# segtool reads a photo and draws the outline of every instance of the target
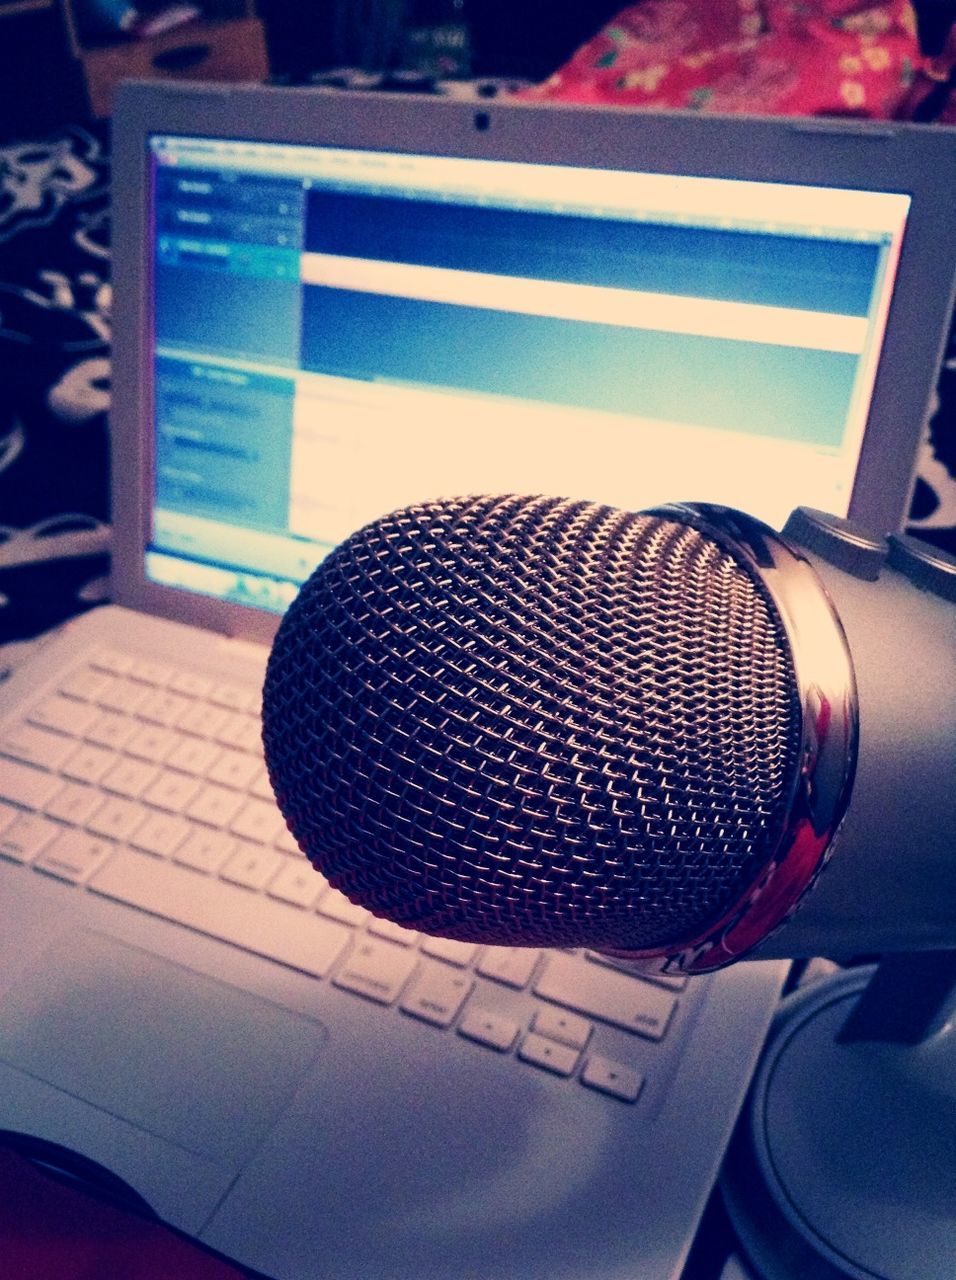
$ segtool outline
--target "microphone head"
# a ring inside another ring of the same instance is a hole
[[[476,497],[426,503],[389,515],[354,534],[321,563],[282,620],[268,665],[262,702],[266,762],[280,809],[303,852],[349,899],[414,930],[480,943],[647,952],[700,936],[748,897],[793,834],[795,801],[806,757],[806,718],[787,625],[746,540],[718,534],[690,507],[635,514],[587,502],[536,497]]]

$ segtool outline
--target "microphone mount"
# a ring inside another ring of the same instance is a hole
[[[720,1186],[730,1219],[749,1262],[763,1280],[950,1280],[956,1255],[956,1225],[952,1197],[956,1168],[956,951],[891,954],[877,965],[852,968],[798,990],[782,1001],[721,1172]]]

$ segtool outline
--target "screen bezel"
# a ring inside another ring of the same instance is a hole
[[[158,133],[348,147],[770,181],[903,192],[913,197],[871,407],[848,513],[873,533],[899,530],[906,515],[914,481],[915,467],[956,288],[952,245],[956,242],[956,130],[854,122],[708,116],[518,102],[482,106],[439,98],[264,87],[158,85],[144,82],[124,84],[118,97],[113,136],[113,228],[114,332],[111,424],[113,448],[114,599],[121,604],[243,638],[269,642],[280,620],[275,614],[166,587],[146,580],[142,556],[150,535],[151,446],[150,323],[151,237],[142,235],[149,219],[149,137]],[[694,500],[695,495],[680,493],[674,501]]]

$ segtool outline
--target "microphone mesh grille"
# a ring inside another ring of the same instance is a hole
[[[466,498],[417,506],[369,525],[340,546],[309,579],[283,620],[270,659],[264,691],[264,742],[271,781],[291,831],[313,863],[349,898],[409,927],[470,941],[506,944],[643,948],[683,938],[717,918],[773,855],[797,769],[800,717],[790,653],[777,618],[755,577],[719,542],[675,520],[556,498]]]

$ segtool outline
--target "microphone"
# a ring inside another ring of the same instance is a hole
[[[304,585],[280,625],[267,667],[263,696],[263,743],[276,801],[304,854],[350,900],[411,929],[478,943],[593,948],[659,971],[707,972],[743,957],[837,954],[956,946],[956,871],[952,776],[953,710],[952,576],[900,542],[885,567],[885,544],[863,538],[844,522],[800,509],[781,535],[744,513],[708,504],[673,505],[637,513],[567,499],[508,496],[452,499],[413,506],[373,522],[338,546]]]

